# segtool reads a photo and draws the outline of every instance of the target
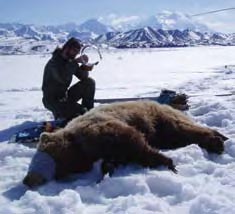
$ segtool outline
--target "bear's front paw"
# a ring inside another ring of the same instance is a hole
[[[224,142],[222,138],[220,137],[215,137],[212,142],[211,141],[210,148],[211,152],[217,153],[218,154],[222,154],[224,151]]]
[[[204,148],[209,152],[218,154],[222,154],[224,151],[224,141],[221,137],[215,136],[217,137],[212,136],[214,137],[210,137],[204,145],[201,146]]]
[[[172,171],[176,174],[178,173],[178,172],[175,165],[174,164],[172,159],[169,159],[168,163],[167,166],[168,164],[168,169]]]
[[[33,188],[41,185],[45,183],[46,181],[46,179],[45,179],[40,175],[37,173],[35,173],[31,172],[27,174],[23,181],[23,185],[24,184],[30,188]]]
[[[102,160],[101,169],[103,175],[104,177],[107,173],[110,177],[113,175],[115,169],[115,167],[116,169],[118,164],[114,161],[108,161],[104,160],[103,162]]]
[[[219,137],[224,141],[228,140],[228,137],[225,136],[216,130],[213,130],[213,133],[214,137]]]

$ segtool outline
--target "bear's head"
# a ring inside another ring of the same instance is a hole
[[[72,173],[81,173],[89,171],[93,165],[93,159],[88,155],[81,149],[81,145],[76,141],[74,135],[70,133],[63,131],[53,133],[42,133],[40,137],[40,141],[38,145],[37,151],[33,157],[26,176],[23,181],[24,184],[31,188],[36,187],[45,183],[55,178],[58,179],[62,178]]]
[[[31,188],[41,185],[48,181],[53,179],[55,175],[56,171],[56,165],[55,161],[50,155],[45,152],[44,152],[37,150],[31,161],[30,165],[28,169],[28,172],[26,176],[23,181],[24,184]]]
[[[37,150],[34,156],[31,161],[27,174],[23,181],[23,183],[31,188],[38,186],[54,178],[56,174],[56,157],[61,156],[62,150],[65,152],[67,151],[63,148],[64,144],[64,136],[61,131],[57,133],[59,134],[47,133],[45,132],[41,134],[40,139]]]

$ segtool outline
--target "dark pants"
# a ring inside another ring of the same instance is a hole
[[[69,120],[75,117],[85,113],[86,109],[89,110],[94,107],[95,84],[95,82],[92,78],[88,78],[85,80],[79,81],[79,82],[73,85],[68,89],[67,94],[67,99],[65,100],[56,100],[48,98],[44,96],[43,99],[43,103],[46,108],[52,112],[55,118],[56,119],[61,118]],[[82,99],[81,106],[78,102],[81,98]]]
[[[86,78],[88,79],[79,82],[70,87],[67,94],[68,96],[68,102],[73,103],[77,103],[81,98],[82,100],[82,106],[88,109],[89,110],[94,107],[94,103],[95,87],[95,81],[91,78]]]

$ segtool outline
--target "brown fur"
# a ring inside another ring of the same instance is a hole
[[[38,149],[51,155],[56,162],[57,168],[56,170],[58,178],[66,175],[72,172],[84,172],[90,170],[93,163],[99,159],[109,162],[114,162],[115,166],[121,164],[135,163],[147,167],[155,167],[162,165],[174,170],[173,160],[160,153],[157,149],[172,149],[192,144],[196,144],[210,152],[221,153],[224,149],[224,142],[227,138],[218,132],[205,127],[199,126],[182,113],[167,106],[158,104],[150,101],[136,101],[134,102],[126,102],[100,106],[77,118],[68,123],[66,127],[54,133],[42,133]]]

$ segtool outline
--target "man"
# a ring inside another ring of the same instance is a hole
[[[59,118],[69,120],[77,116],[83,114],[87,110],[93,108],[94,103],[95,85],[95,81],[89,77],[89,73],[94,67],[84,64],[88,62],[88,58],[85,54],[77,58],[75,57],[80,53],[82,46],[81,42],[75,38],[71,38],[64,44],[62,48],[56,48],[51,59],[48,62],[45,67],[44,71],[42,87],[43,94],[43,98],[42,100],[45,107],[53,113],[55,120]],[[72,80],[74,74],[80,81],[70,87]],[[82,100],[81,105],[77,103],[81,98]]]

